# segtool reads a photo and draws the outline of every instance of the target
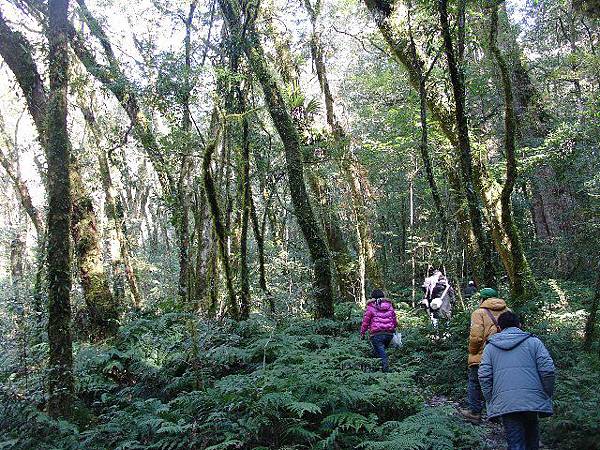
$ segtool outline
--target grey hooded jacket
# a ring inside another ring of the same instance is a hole
[[[483,394],[487,404],[487,414],[490,418],[514,412],[530,411],[540,413],[540,416],[548,416],[553,414],[552,399],[555,377],[555,367],[552,359],[544,345],[538,338],[515,327],[510,327],[490,337],[484,350],[478,373]]]

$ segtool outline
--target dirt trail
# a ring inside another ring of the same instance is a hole
[[[483,420],[477,425],[485,430],[485,443],[488,449],[493,450],[506,450],[506,442],[504,436],[504,431],[502,425],[499,423],[493,423],[487,420]],[[459,403],[444,396],[434,396],[426,403],[431,406],[438,406],[447,405],[453,407],[456,411],[457,416],[462,417],[458,412],[458,408],[460,407]],[[540,443],[540,450],[555,450],[550,447]]]

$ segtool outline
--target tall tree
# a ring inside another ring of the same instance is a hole
[[[503,88],[504,104],[504,146],[506,161],[506,176],[501,195],[501,213],[502,225],[508,238],[506,246],[510,252],[508,269],[513,300],[516,304],[523,304],[529,295],[535,293],[535,285],[531,271],[523,249],[520,236],[513,218],[511,197],[518,175],[516,152],[517,120],[515,112],[511,75],[505,58],[498,46],[498,5],[496,4],[491,7],[489,40],[491,52],[496,60]]]
[[[74,389],[72,341],[71,336],[71,307],[70,303],[71,273],[70,242],[71,208],[70,146],[67,129],[67,98],[69,59],[67,29],[68,0],[49,0],[48,9],[49,74],[50,88],[46,119],[49,193],[48,228],[48,272],[49,284],[48,301],[49,307],[48,328],[49,350],[50,357],[48,382],[49,390],[48,409],[51,416],[61,417],[70,415]]]
[[[71,192],[75,213],[71,225],[71,233],[75,242],[76,260],[80,272],[85,301],[89,311],[92,325],[91,335],[100,338],[115,331],[118,314],[118,307],[109,289],[107,275],[102,264],[100,241],[95,213],[91,198],[81,178],[80,170],[71,170],[72,183]],[[47,128],[45,122],[49,101],[46,90],[34,59],[32,46],[22,34],[11,29],[7,24],[0,10],[0,53],[11,70],[24,94],[27,107],[36,128],[41,146],[47,151],[48,143]],[[77,163],[70,151],[71,164]]]
[[[101,140],[101,131],[92,108],[82,105],[81,109],[85,119],[91,131],[92,139],[97,155],[100,175],[105,195],[105,207],[109,221],[109,225],[116,237],[118,248],[117,252],[118,254],[114,261],[116,273],[123,272],[129,286],[133,302],[134,307],[139,308],[142,302],[142,297],[136,273],[132,263],[132,258],[130,246],[126,231],[123,209],[120,199],[113,184],[113,178],[111,174],[111,169],[105,148],[103,148]]]
[[[372,219],[368,202],[370,198],[371,190],[366,171],[350,147],[350,138],[336,116],[334,105],[334,97],[331,91],[321,38],[321,34],[318,28],[319,18],[321,11],[321,1],[317,0],[313,5],[309,0],[304,0],[304,5],[308,13],[312,26],[312,32],[310,44],[311,56],[324,100],[326,113],[326,120],[333,137],[333,145],[337,147],[338,161],[343,175],[349,187],[356,223],[359,257],[359,261],[364,261],[364,268],[359,268],[359,273],[367,275],[372,286],[383,287],[383,279],[381,269],[377,260],[372,230]],[[365,290],[366,284],[363,275],[360,280],[361,286],[361,300],[365,301]]]
[[[395,2],[390,2],[378,0],[365,0],[366,5],[373,16],[377,26],[394,57],[406,70],[411,86],[418,90],[423,76],[423,68],[428,66],[420,54],[411,51],[410,34],[397,30],[393,20],[394,6]],[[465,191],[459,174],[451,168],[447,172],[448,180],[457,210],[457,220],[462,240],[469,256],[470,264],[475,270],[476,278],[480,284],[494,284],[493,271],[484,257],[484,252],[479,245],[483,230],[479,229],[479,239],[476,238],[476,231],[470,215],[469,209],[463,207],[463,203],[467,203]],[[445,100],[446,96],[437,83],[430,83],[426,91],[426,104],[433,118],[439,125],[443,133],[455,149],[459,149],[457,133],[455,128],[452,110]],[[482,236],[486,241],[483,248],[489,248],[490,244],[486,236]],[[451,159],[459,159],[457,150]]]
[[[464,75],[457,60],[448,19],[447,0],[438,0],[439,16],[448,70],[452,86],[454,101],[454,112],[459,154],[459,159],[463,184],[468,206],[469,215],[477,244],[481,252],[484,266],[484,280],[487,286],[496,286],[495,273],[492,258],[492,249],[484,233],[483,222],[483,216],[475,185],[473,171],[473,164],[466,108],[466,94],[464,80]],[[458,44],[459,50],[459,59],[464,48],[464,37],[460,36]]]
[[[316,300],[315,317],[333,317],[333,298],[331,260],[326,240],[313,211],[306,188],[300,139],[280,90],[269,69],[262,45],[254,28],[253,17],[256,7],[245,9],[249,15],[244,22],[240,12],[240,7],[236,0],[219,0],[219,4],[227,26],[236,41],[242,44],[251,69],[262,87],[267,108],[284,146],[290,191],[296,217],[310,253],[313,265],[314,281],[314,295]]]

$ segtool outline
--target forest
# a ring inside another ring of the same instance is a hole
[[[467,347],[471,318],[483,297],[465,294],[468,283],[493,289],[547,347],[557,369],[553,416],[540,420],[542,449],[600,450],[600,45],[600,2],[589,0],[0,0],[0,449],[224,449],[388,449],[393,450],[506,449],[502,427],[493,421],[467,422],[457,411],[467,397]],[[393,305],[403,345],[389,349],[389,370],[382,371],[368,340],[361,340],[361,321],[373,289],[382,289]],[[455,291],[451,319],[435,321],[421,305],[423,279],[439,268]]]

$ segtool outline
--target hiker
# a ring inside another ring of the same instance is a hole
[[[450,319],[455,298],[455,293],[448,280],[438,269],[430,277],[426,277],[422,286],[425,298],[421,301],[421,305],[426,308],[435,327],[439,318]]]
[[[397,325],[397,318],[391,301],[386,298],[384,292],[380,289],[374,289],[371,294],[371,298],[367,301],[367,305],[361,327],[361,338],[365,338],[365,334],[368,330],[375,357],[381,358],[383,372],[388,372],[389,368],[386,349],[390,344]]]
[[[552,359],[542,341],[533,334],[521,331],[519,317],[508,310],[499,316],[498,321],[501,332],[490,337],[484,350],[479,370],[479,379],[487,405],[488,418],[501,417],[504,427],[508,450],[539,450],[539,428],[538,417],[546,417],[553,414],[552,398],[555,379],[555,367]]]
[[[479,308],[472,313],[468,346],[468,380],[467,391],[468,409],[462,409],[458,411],[466,418],[471,421],[478,422],[481,418],[481,414],[483,407],[483,401],[478,376],[478,371],[481,358],[486,342],[488,338],[500,331],[497,320],[500,315],[508,310],[505,301],[499,298],[497,291],[491,288],[483,288],[480,292],[480,296],[481,302]]]
[[[464,288],[463,293],[464,297],[468,299],[472,297],[477,291],[474,281],[469,281],[467,286]]]

